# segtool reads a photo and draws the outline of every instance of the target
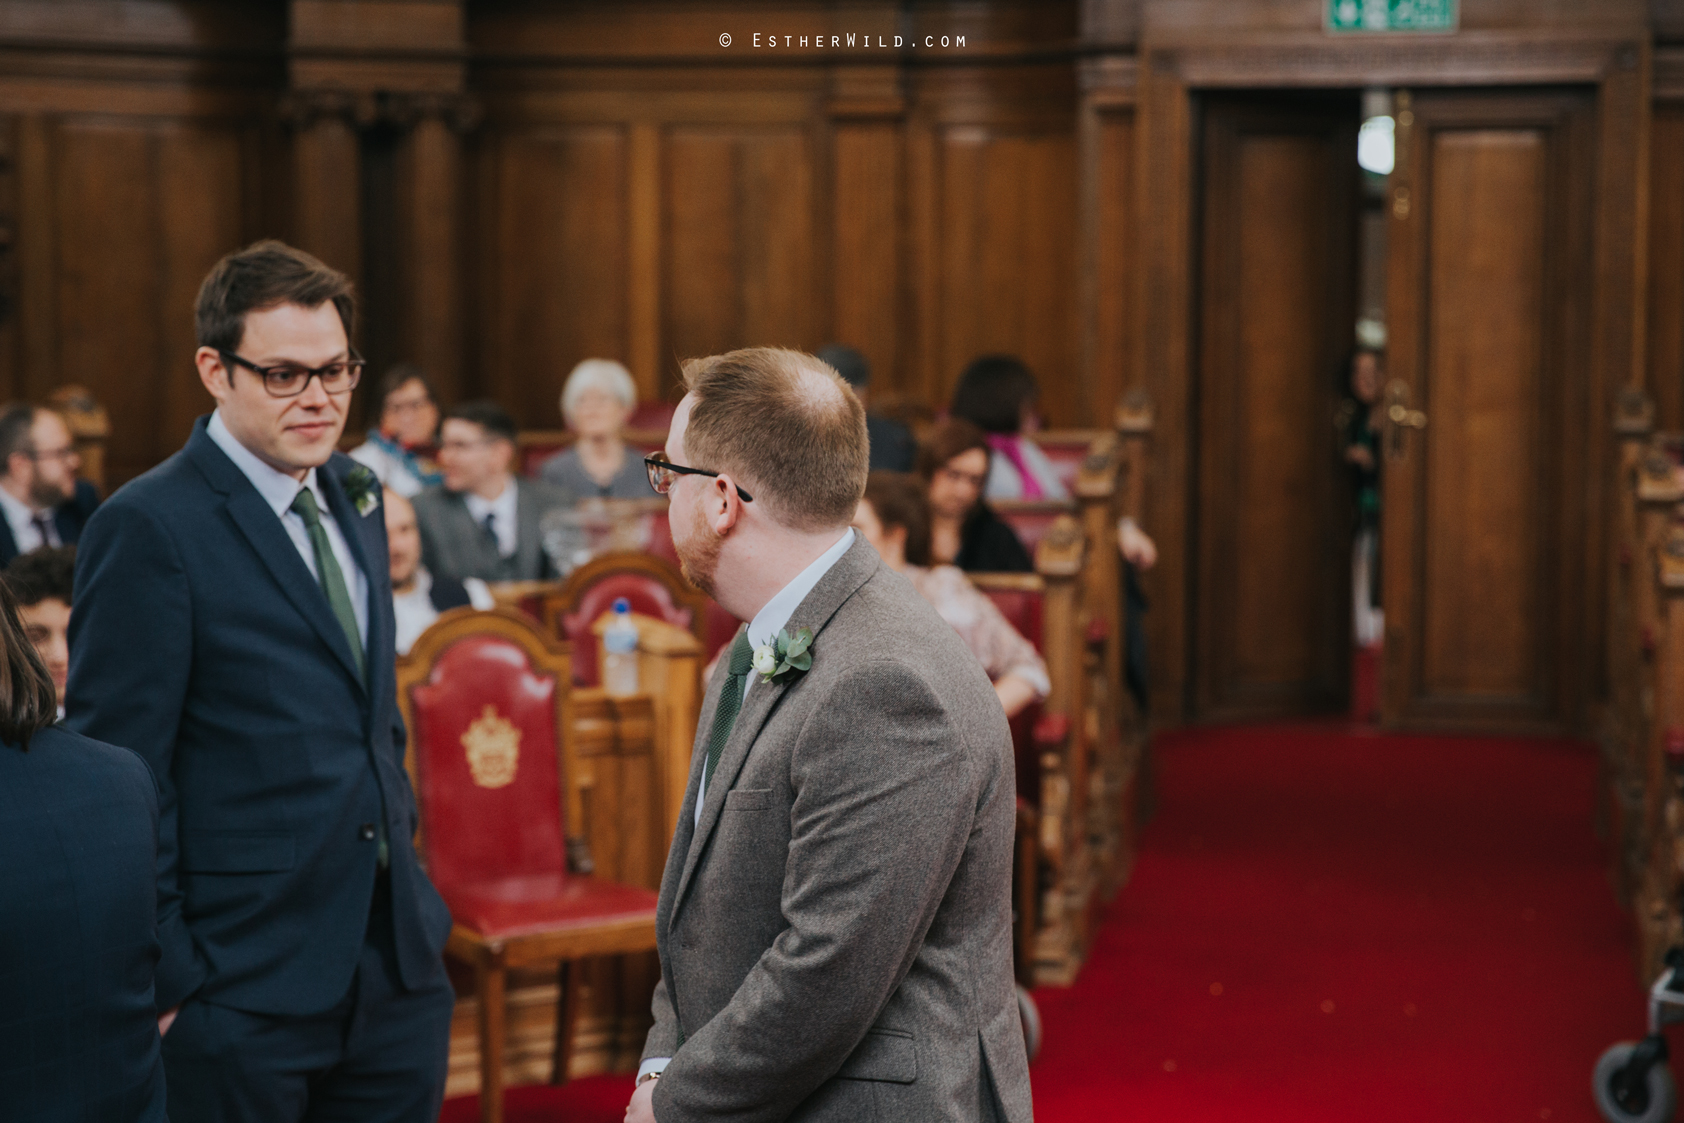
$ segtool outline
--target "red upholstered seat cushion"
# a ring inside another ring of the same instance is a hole
[[[574,611],[563,614],[558,622],[563,636],[573,644],[573,679],[580,686],[599,685],[598,641],[591,629],[596,620],[611,609],[616,599],[626,597],[633,612],[663,621],[686,630],[693,628],[693,610],[675,603],[670,590],[657,579],[635,570],[606,574],[581,594]]]
[[[646,401],[638,404],[627,421],[626,428],[636,430],[668,430],[676,407],[674,403],[659,401]]]
[[[488,938],[508,938],[622,921],[653,920],[658,896],[652,891],[580,875],[549,874],[442,885],[438,886],[456,922]]]
[[[985,593],[1013,627],[1034,644],[1038,652],[1044,653],[1043,632],[1043,593],[1038,590],[983,588]]]

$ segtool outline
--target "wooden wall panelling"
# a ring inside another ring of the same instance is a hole
[[[29,114],[20,121],[20,155],[29,162],[19,202],[20,258],[24,272],[21,329],[24,338],[17,393],[38,399],[66,381],[86,385],[117,421],[106,450],[107,486],[115,486],[174,452],[185,441],[192,419],[210,408],[190,360],[196,343],[192,308],[201,279],[218,257],[269,230],[273,212],[264,200],[268,146],[262,119],[155,117],[108,114]]]
[[[1647,339],[1647,387],[1655,402],[1657,426],[1668,431],[1684,430],[1684,99],[1656,101],[1651,122],[1649,206],[1650,210]]]
[[[17,212],[18,202],[17,149],[17,119],[12,116],[0,116],[0,400],[9,400],[17,396],[20,376],[19,337],[19,273],[17,253]]]
[[[1078,127],[1081,197],[1079,212],[1080,275],[1077,299],[1082,320],[1080,336],[1082,400],[1096,418],[1108,416],[1133,384],[1131,298],[1137,231],[1135,204],[1135,71],[1132,58],[1113,58],[1084,63],[1082,102]]]
[[[561,124],[519,130],[500,128],[485,138],[486,189],[477,217],[488,252],[479,304],[485,345],[478,391],[501,402],[524,427],[555,428],[560,424],[559,397],[566,376],[577,362],[592,357],[624,359],[627,335],[627,136],[624,127],[610,124]]]

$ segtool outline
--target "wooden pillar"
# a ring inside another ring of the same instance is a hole
[[[402,265],[398,298],[402,328],[402,354],[423,366],[444,403],[457,401],[468,395],[464,380],[465,316],[462,177],[462,134],[477,121],[473,104],[462,98],[431,96],[419,99],[403,147],[398,184]]]
[[[294,125],[293,156],[293,243],[359,282],[362,275],[362,183],[357,98],[335,91],[312,94],[295,94],[288,103]],[[360,112],[369,113],[370,102]]]

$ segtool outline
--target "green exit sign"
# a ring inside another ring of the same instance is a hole
[[[1454,32],[1458,25],[1458,0],[1325,0],[1325,27],[1332,32]]]

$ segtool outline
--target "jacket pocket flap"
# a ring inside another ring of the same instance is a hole
[[[838,1074],[841,1078],[890,1082],[906,1084],[915,1082],[917,1076],[917,1065],[914,1035],[903,1031],[878,1029],[869,1031],[865,1038],[844,1063]]]
[[[764,809],[772,806],[772,788],[757,788],[755,789],[732,789],[726,793],[725,811],[740,811]]]
[[[287,832],[190,830],[182,832],[180,850],[180,870],[187,873],[247,873],[284,871],[293,868],[295,858],[293,837]]]

